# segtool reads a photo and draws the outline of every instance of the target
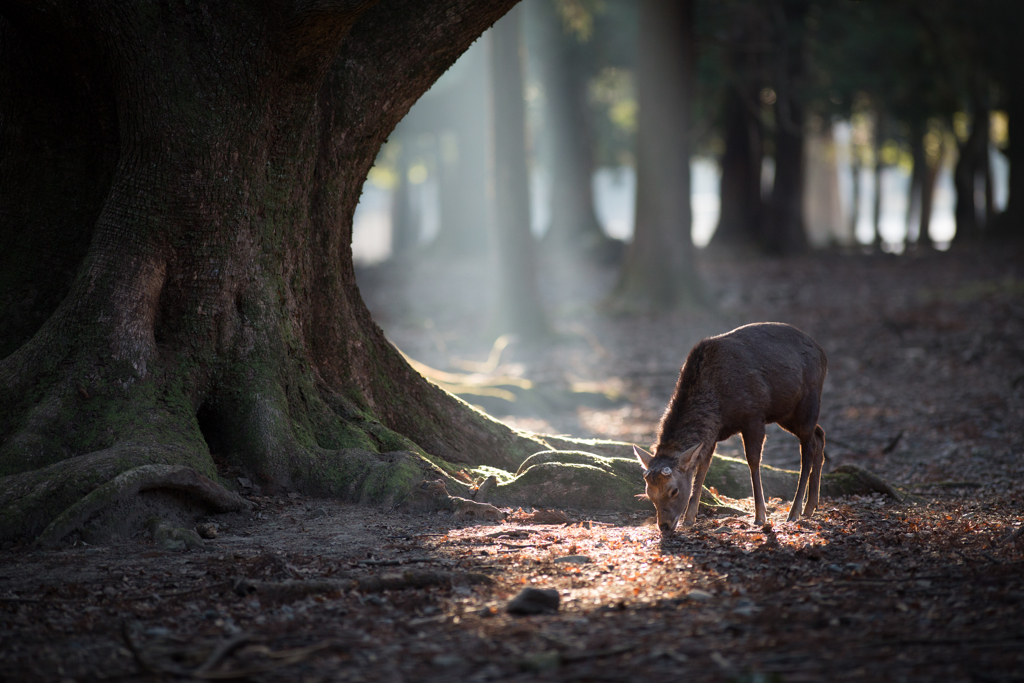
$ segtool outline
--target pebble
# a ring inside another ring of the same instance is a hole
[[[581,555],[568,555],[559,557],[553,560],[553,562],[558,563],[590,564],[592,560],[589,556]]]
[[[520,615],[529,615],[550,612],[557,612],[560,601],[560,596],[557,590],[547,589],[525,588],[507,604],[506,611],[511,614]]]
[[[710,592],[699,589],[693,589],[686,594],[686,598],[692,600],[700,602],[706,602],[713,599],[714,595]]]
[[[195,530],[201,538],[208,539],[213,539],[217,537],[218,533],[216,525],[212,523],[201,523],[196,526]]]

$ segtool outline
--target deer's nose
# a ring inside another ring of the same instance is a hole
[[[660,525],[661,533],[667,535],[673,533],[675,524],[669,523],[662,523]]]

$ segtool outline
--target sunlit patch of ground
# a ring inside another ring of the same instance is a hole
[[[1018,616],[1024,589],[1021,497],[902,507],[879,495],[827,501],[813,519],[786,524],[787,501],[771,499],[771,532],[752,526],[752,516],[699,517],[696,526],[665,538],[640,515],[565,511],[563,524],[510,523],[461,527],[449,515],[400,513],[304,498],[257,497],[255,514],[223,522],[219,537],[193,552],[164,553],[143,537],[117,548],[75,547],[59,551],[11,550],[0,556],[0,657],[5,680],[227,678],[267,681],[485,681],[786,680],[1011,681],[1024,663],[1024,636]],[[557,590],[561,600],[557,613],[513,617],[504,606],[525,587]],[[439,584],[402,588],[402,582],[421,574],[451,578]],[[391,590],[368,589],[374,579],[397,581]],[[268,589],[288,585],[290,597],[272,597]],[[533,512],[516,510],[511,519],[529,519]],[[749,511],[749,499],[726,502]],[[264,588],[249,591],[246,580]]]

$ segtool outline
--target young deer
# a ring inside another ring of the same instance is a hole
[[[824,430],[817,425],[822,387],[827,371],[826,353],[810,336],[789,325],[777,323],[754,323],[699,342],[690,352],[680,372],[675,391],[662,418],[654,454],[633,447],[635,453],[645,470],[646,494],[656,507],[658,525],[664,533],[671,533],[682,515],[686,526],[694,524],[703,485],[717,442],[740,432],[750,472],[755,506],[755,524],[764,525],[767,516],[759,469],[766,424],[775,423],[800,438],[801,463],[799,484],[787,521],[797,520],[806,491],[805,518],[812,515],[817,505],[824,457]]]

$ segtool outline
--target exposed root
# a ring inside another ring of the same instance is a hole
[[[112,507],[130,505],[143,492],[157,490],[171,491],[186,494],[190,500],[201,505],[214,512],[236,511],[246,509],[252,505],[249,501],[219,485],[190,467],[167,465],[143,465],[124,472],[87,495],[65,510],[50,523],[37,540],[41,546],[52,547],[61,544],[68,536],[81,530],[91,520],[103,514]]]

